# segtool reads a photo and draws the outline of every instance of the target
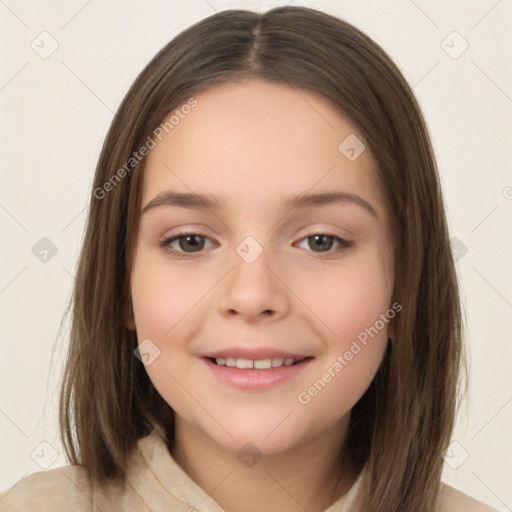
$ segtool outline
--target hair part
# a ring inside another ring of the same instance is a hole
[[[429,512],[436,508],[442,468],[442,455],[451,438],[457,401],[457,387],[462,351],[462,324],[457,280],[436,163],[426,124],[412,90],[392,60],[379,45],[349,23],[311,8],[279,7],[262,14],[241,10],[225,10],[192,25],[161,49],[134,81],[113,119],[97,164],[86,229],[73,289],[70,343],[63,377],[59,407],[61,437],[70,463],[86,465],[93,483],[100,485],[116,480],[124,480],[131,453],[139,439],[157,425],[172,444],[175,413],[154,388],[141,362],[133,355],[138,342],[135,332],[127,328],[126,319],[130,312],[130,270],[137,238],[144,159],[100,200],[93,192],[110,180],[170,112],[198,92],[220,83],[260,79],[320,94],[352,121],[366,141],[378,166],[378,180],[390,214],[395,241],[395,278],[392,301],[402,304],[401,312],[392,320],[394,339],[373,382],[353,409],[346,449],[356,468],[367,467],[363,509],[368,512],[397,509],[403,512]]]

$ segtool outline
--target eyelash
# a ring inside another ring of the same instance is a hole
[[[194,258],[194,254],[199,254],[204,251],[204,249],[194,252],[188,253],[177,250],[171,247],[171,243],[172,243],[188,236],[196,236],[210,240],[208,237],[195,232],[184,232],[174,236],[165,238],[159,241],[159,245],[167,252],[171,254],[178,259],[183,259]],[[330,255],[339,253],[349,248],[353,245],[353,242],[344,239],[335,235],[326,233],[314,233],[302,238],[301,242],[315,236],[322,236],[331,238],[340,245],[336,250],[329,249],[328,251],[319,252],[313,251],[309,251],[320,255],[320,258],[324,258],[327,256],[321,256],[324,254]]]

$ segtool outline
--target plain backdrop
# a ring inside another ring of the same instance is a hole
[[[287,2],[253,2],[217,0],[163,1],[23,1],[7,0],[0,2],[1,73],[0,77],[1,131],[1,167],[0,215],[2,246],[0,272],[0,292],[2,340],[0,415],[0,490],[4,490],[29,473],[67,464],[58,438],[57,393],[66,340],[55,345],[58,326],[70,297],[97,157],[111,119],[132,81],[158,50],[183,29],[217,11],[230,8],[267,9]],[[470,395],[459,417],[453,443],[445,459],[444,481],[504,512],[512,510],[512,447],[511,324],[512,312],[512,175],[511,171],[512,109],[512,4],[510,0],[450,1],[407,0],[393,1],[336,1],[296,2],[292,5],[312,6],[347,20],[368,34],[390,54],[414,90],[429,124],[440,169],[467,322],[467,344],[471,362]],[[49,251],[42,262],[39,248]]]

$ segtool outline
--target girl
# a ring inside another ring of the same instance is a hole
[[[75,282],[71,339],[60,401],[60,428],[70,466],[32,474],[2,495],[1,510],[242,511],[380,512],[484,511],[493,510],[440,482],[443,459],[453,428],[461,353],[461,317],[456,277],[435,161],[424,119],[409,86],[385,52],[352,25],[313,9],[283,6],[262,14],[236,10],[220,12],[187,29],[160,51],[136,79],[113,120],[96,171],[85,238]]]

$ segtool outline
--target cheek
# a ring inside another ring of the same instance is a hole
[[[177,268],[176,264],[166,265],[160,255],[156,256],[142,250],[137,258],[131,280],[131,289],[133,309],[137,335],[139,344],[146,343],[157,356],[145,368],[153,384],[169,403],[179,402],[183,393],[180,383],[187,382],[190,386],[196,377],[194,370],[194,359],[190,357],[190,341],[195,338],[202,326],[201,321],[204,317],[205,295],[214,287],[218,280],[217,273],[213,270],[200,272]]]
[[[381,314],[385,314],[390,306],[392,284],[386,276],[377,259],[372,259],[368,261],[354,261],[353,264],[340,267],[337,272],[329,268],[323,272],[317,272],[313,287],[310,280],[301,282],[301,277],[297,275],[297,289],[301,290],[301,297],[321,322],[323,338],[338,349],[343,349],[347,342],[357,337],[360,333],[373,326],[379,319]],[[379,322],[379,330],[383,330],[385,337],[387,330],[387,322],[383,329]]]
[[[187,383],[187,388],[191,387],[191,373],[192,367],[190,358],[185,357],[187,340],[194,334],[194,323],[187,322],[192,316],[199,300],[204,293],[204,282],[190,273],[176,271],[176,267],[172,269],[145,252],[138,255],[131,280],[131,289],[133,309],[140,353],[145,346],[150,355],[149,365],[145,363],[145,369],[151,381],[164,400],[174,408],[186,410],[186,401],[187,395],[183,393],[183,383]]]
[[[364,394],[372,382],[382,360],[387,343],[381,339],[373,339],[370,345],[366,346],[356,341],[347,351],[336,354],[330,358],[324,368],[323,372],[309,381],[303,383],[303,387],[297,395],[298,406],[301,414],[320,419],[327,426],[335,424],[340,418],[348,414]]]
[[[148,257],[138,259],[133,273],[131,286],[132,302],[139,341],[145,338],[154,338],[162,341],[171,338],[177,326],[182,327],[181,322],[194,307],[205,292],[206,280],[191,272],[181,272],[161,264]]]
[[[302,383],[301,393],[297,396],[298,402],[314,415],[318,414],[335,421],[339,416],[340,412],[347,413],[363,395],[373,379],[382,361],[388,342],[388,324],[395,314],[390,305],[392,286],[377,259],[375,264],[362,261],[342,270],[333,278],[332,272],[323,279],[321,275],[317,275],[317,287],[309,288],[310,292],[303,298],[306,304],[315,304],[315,312],[321,320],[320,329],[325,345],[326,355],[322,370],[309,381]]]

